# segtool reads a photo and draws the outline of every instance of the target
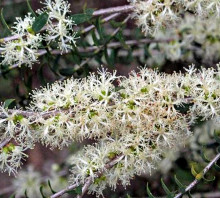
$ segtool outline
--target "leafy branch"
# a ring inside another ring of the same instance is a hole
[[[77,196],[79,197],[77,198],[82,198],[88,190],[88,189],[93,182],[94,180],[95,179],[90,176],[85,180],[87,181],[83,184],[75,184],[67,187],[67,188],[60,191],[51,196],[50,198],[56,198],[61,196],[69,191],[74,189],[80,186],[81,185],[83,185],[81,194]],[[123,155],[119,155],[113,159],[106,164],[103,169],[99,171],[96,173],[96,177],[94,178],[98,178],[102,176],[106,171],[107,170],[111,169],[114,165],[116,165],[119,161],[123,159],[124,157]]]

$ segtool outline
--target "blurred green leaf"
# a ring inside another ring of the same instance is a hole
[[[99,17],[96,21],[95,25],[97,30],[100,37],[101,44],[105,43],[104,42],[104,37],[105,37],[103,28],[101,24],[101,18]]]
[[[217,163],[217,161],[214,165],[215,170],[220,171],[220,167]]]
[[[123,48],[128,49],[130,48],[128,47],[130,46],[126,45],[125,40],[125,36],[124,38],[123,31],[121,30],[116,34],[115,38],[122,44]]]
[[[211,161],[206,157],[205,152],[205,147],[203,147],[201,151],[201,156],[203,160],[207,163],[209,163]]]
[[[175,182],[178,186],[181,193],[184,193],[185,191],[185,187],[178,179],[176,175],[174,176]]]
[[[198,180],[201,180],[202,179],[204,175],[202,171],[203,169],[200,164],[196,163],[197,162],[192,162],[191,165],[191,172],[194,177]]]
[[[61,75],[66,76],[71,76],[75,73],[75,69],[73,68],[63,68],[65,69],[60,69],[59,71]]]
[[[4,108],[7,109],[8,109],[11,104],[16,100],[14,99],[8,99],[4,101]]]
[[[45,11],[44,13],[43,13],[35,19],[34,24],[33,22],[32,28],[35,33],[39,32],[46,24],[48,20],[49,16]]]
[[[41,186],[40,189],[40,191],[42,198],[48,198],[44,195],[43,190],[43,186]]]
[[[48,181],[48,185],[52,193],[55,194],[57,192],[53,190],[49,179]]]
[[[171,192],[163,181],[162,177],[161,180],[162,187],[167,195],[167,198],[173,198],[175,196],[174,193]]]
[[[148,182],[147,184],[147,193],[149,197],[150,198],[155,198],[151,192],[149,188]]]
[[[28,9],[36,19],[37,16],[33,10],[30,3],[30,0],[26,0],[28,8]]]
[[[72,190],[67,191],[66,193],[71,194],[78,195],[82,194],[82,186],[81,185]]]
[[[114,49],[111,49],[110,54],[109,56],[108,51],[106,47],[104,50],[104,55],[107,63],[110,67],[114,67],[115,65],[115,53]]]
[[[71,19],[75,22],[76,25],[89,21],[93,16],[94,9],[87,9],[83,12],[85,13],[71,15]]]
[[[25,190],[25,194],[24,192],[25,196],[25,198],[29,198],[27,194],[27,190]]]
[[[3,8],[2,7],[0,17],[2,24],[6,30],[6,33],[7,35],[11,35],[11,31],[6,21],[5,20],[3,12]]]
[[[214,138],[219,145],[220,143],[220,130],[215,130],[214,133]]]
[[[96,34],[95,30],[92,31],[92,36],[94,44],[97,46],[101,45],[101,43],[99,39]]]

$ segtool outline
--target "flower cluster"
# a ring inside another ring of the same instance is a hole
[[[72,45],[76,45],[76,40],[75,42],[76,36],[76,32],[73,32],[73,26],[75,25],[72,19],[68,15],[70,12],[70,4],[65,0],[53,0],[55,1],[49,0],[45,0],[45,3],[42,3],[46,6],[42,9],[37,11],[40,14],[46,12],[49,14],[49,18],[45,36],[45,40],[50,44],[50,42],[57,42],[61,52],[66,51],[66,52],[70,49],[72,49]]]
[[[129,185],[129,180],[135,175],[139,175],[145,172],[149,172],[156,167],[164,152],[168,149],[177,147],[180,138],[182,143],[191,135],[190,127],[198,118],[209,119],[219,119],[220,111],[220,69],[205,69],[197,70],[192,66],[187,69],[185,74],[179,73],[167,74],[145,68],[141,69],[137,72],[131,72],[128,77],[124,77],[116,76],[116,72],[110,73],[103,69],[98,72],[98,76],[92,73],[89,77],[78,80],[72,78],[62,82],[57,82],[44,88],[32,92],[32,101],[27,111],[15,110],[1,109],[0,127],[2,131],[1,137],[10,137],[16,143],[12,144],[17,146],[21,145],[25,148],[33,147],[34,143],[37,141],[52,147],[50,148],[67,146],[76,140],[90,139],[97,140],[96,144],[85,147],[82,152],[74,156],[70,159],[72,167],[72,172],[71,183],[82,184],[89,175],[95,181],[89,190],[101,194],[103,189],[108,185],[115,188],[119,180],[124,186]],[[107,171],[105,164],[110,161],[118,157],[118,163]],[[9,147],[7,145],[1,149],[1,159],[5,154],[4,149]],[[0,170],[5,170],[7,157]],[[101,169],[103,172],[102,176],[97,178],[98,173]]]
[[[15,22],[15,26],[13,27],[12,34],[18,36],[18,39],[9,41],[4,43],[0,46],[1,56],[4,60],[0,63],[3,65],[5,64],[10,65],[16,64],[20,67],[23,64],[25,64],[31,68],[33,63],[37,62],[37,58],[38,54],[37,50],[40,46],[42,40],[42,36],[38,33],[39,34],[35,34],[31,28],[35,19],[33,16],[32,18],[30,12],[23,20],[19,17],[20,18],[16,18],[17,22]]]
[[[23,193],[26,192],[27,196],[33,198],[37,198],[41,197],[41,194],[39,186],[43,186],[44,188],[43,189],[44,195],[49,196],[51,192],[51,191],[47,183],[49,179],[51,185],[53,189],[59,190],[63,188],[67,185],[67,181],[62,176],[59,171],[59,167],[55,164],[53,164],[50,169],[49,173],[46,176],[39,172],[35,170],[33,166],[28,166],[26,170],[19,171],[17,178],[13,179],[12,186],[14,189],[16,196],[21,197],[25,194]]]
[[[186,10],[194,13],[200,17],[205,18],[210,16],[219,17],[220,15],[220,5],[219,1],[213,0],[176,0],[163,0],[165,1],[157,0],[136,0],[132,1],[128,0],[135,7],[134,13],[138,26],[142,27],[143,32],[146,34],[155,34],[161,27],[168,26],[171,24],[175,24],[180,19],[182,15]]]
[[[161,42],[152,42],[149,46],[149,52],[150,56],[147,60],[147,65],[162,65],[167,60],[176,61],[180,60],[182,61],[193,62],[200,61],[204,64],[211,65],[215,63],[219,60],[220,48],[219,35],[220,27],[219,25],[220,19],[211,17],[212,18],[202,19],[198,18],[191,14],[186,14],[180,23],[166,30],[160,30],[154,35],[154,39]]]
[[[19,67],[24,64],[32,68],[32,64],[38,61],[39,52],[39,48],[42,47],[42,41],[46,41],[49,45],[52,41],[61,49],[61,53],[68,50],[72,48],[72,45],[75,45],[76,36],[76,32],[73,31],[74,22],[68,15],[70,11],[70,7],[67,1],[63,0],[47,0],[43,3],[45,7],[37,12],[40,14],[44,12],[48,13],[49,17],[46,25],[45,26],[46,30],[46,34],[38,33],[34,32],[33,28],[32,28],[36,18],[32,16],[30,12],[23,18],[16,18],[16,21],[13,26],[11,32],[12,36],[14,36],[18,39],[12,39],[5,42],[1,40],[0,51],[1,55],[0,56],[3,59],[0,64],[3,65],[18,65]]]

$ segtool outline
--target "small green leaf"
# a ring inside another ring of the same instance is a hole
[[[171,192],[163,181],[162,177],[161,180],[162,187],[166,193],[168,198],[170,198],[174,197],[174,194]]]
[[[39,32],[46,24],[48,20],[49,15],[45,12],[43,13],[35,19],[34,24],[33,22],[32,28],[35,33]]]
[[[100,37],[101,42],[103,43],[104,41],[104,35],[105,37],[103,28],[101,24],[101,18],[99,17],[96,21],[95,25],[97,30]]]
[[[212,177],[211,175],[209,179],[207,176],[207,174],[205,178],[203,175],[203,180],[204,178],[205,182],[211,182],[215,180],[215,176],[212,175]]]
[[[214,165],[215,170],[220,171],[220,167],[217,163],[217,161]]]
[[[57,192],[53,190],[49,179],[48,181],[48,185],[52,193],[55,194]]]
[[[25,190],[25,194],[24,192],[25,196],[25,198],[29,198],[27,194],[27,190]]]
[[[179,188],[181,193],[184,193],[185,191],[185,187],[178,179],[176,175],[174,177],[175,181]]]
[[[108,53],[107,48],[105,48],[104,53],[105,58],[107,63],[110,67],[114,67],[115,61],[115,53],[113,49],[111,51],[110,56]]]
[[[155,198],[151,192],[149,188],[148,182],[147,184],[147,193],[149,197],[150,198]]]
[[[7,109],[8,109],[11,104],[16,100],[14,99],[8,99],[6,100],[5,100],[4,104],[4,108]]]
[[[34,17],[38,17],[37,16],[33,10],[30,3],[30,0],[26,0],[28,8],[28,9],[32,14]]]
[[[191,172],[194,177],[198,180],[201,180],[203,177],[204,176],[202,171],[203,169],[201,165],[195,162],[192,162],[191,165]]]
[[[42,198],[48,198],[44,195],[43,190],[43,186],[41,186],[40,189],[40,191]]]
[[[215,130],[214,133],[214,137],[216,141],[216,142],[220,144],[220,131]]]
[[[99,39],[97,38],[95,30],[92,31],[92,36],[94,44],[97,46],[101,45],[101,43]]]
[[[188,198],[193,198],[191,192],[189,191],[187,192]]]
[[[207,163],[209,163],[211,161],[206,157],[205,152],[205,147],[203,147],[201,151],[201,156],[203,160]]]
[[[15,198],[15,194],[13,194],[8,198]]]
[[[71,194],[78,195],[82,194],[82,186],[81,185],[72,190],[67,191],[66,193]]]
[[[3,13],[3,9],[2,7],[1,12],[0,18],[3,25],[6,30],[7,34],[10,35],[11,33],[11,31],[6,21],[5,20]]]
[[[78,186],[75,190],[75,191],[78,195],[82,194],[82,186]]]
[[[73,68],[67,68],[63,69],[60,69],[59,71],[61,75],[66,76],[71,76],[77,71]]]
[[[120,40],[118,41],[122,44],[123,48],[128,49],[130,48],[128,47],[130,46],[126,45],[124,36],[122,30],[121,30],[115,35],[117,36],[115,36],[117,40]]]
[[[75,14],[71,16],[71,18],[75,23],[76,25],[89,21],[93,16],[93,14],[94,10],[92,9],[87,9],[83,12],[85,13],[77,14]]]

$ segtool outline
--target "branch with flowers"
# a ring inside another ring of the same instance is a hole
[[[22,159],[27,157],[25,150],[33,148],[35,143],[39,142],[52,148],[62,148],[69,145],[73,142],[85,139],[97,139],[97,144],[87,146],[79,154],[72,157],[71,161],[72,165],[70,182],[75,186],[86,182],[89,175],[89,183],[83,190],[100,194],[108,185],[115,189],[119,179],[124,186],[128,185],[131,178],[142,173],[152,171],[160,159],[164,149],[175,147],[175,142],[180,138],[185,139],[191,134],[190,127],[197,117],[203,115],[203,119],[218,119],[219,109],[219,100],[218,91],[220,86],[219,79],[219,70],[209,69],[198,71],[192,66],[185,75],[174,73],[173,75],[161,74],[159,72],[147,69],[142,69],[137,73],[133,72],[128,78],[116,76],[116,73],[109,73],[103,70],[99,72],[99,76],[92,74],[87,78],[81,80],[69,79],[38,90],[33,91],[32,100],[27,112],[16,110],[9,110],[1,106],[1,127],[4,131],[1,135],[2,140],[10,138],[11,142],[1,148],[1,169],[15,174],[20,165]],[[119,155],[123,157],[118,164],[97,179],[97,171],[105,169],[105,163]],[[186,113],[179,111],[178,107],[184,106],[188,101],[192,105]],[[116,80],[118,86],[113,85]]]
[[[183,72],[163,73],[158,70],[145,67],[132,72],[128,75],[118,75],[114,69],[117,64],[123,62],[126,66],[136,57],[134,61],[152,66],[163,64],[168,61],[184,61],[211,64],[220,58],[219,19],[220,3],[214,0],[190,1],[129,0],[127,5],[97,10],[84,8],[83,13],[71,15],[70,4],[64,0],[44,0],[42,8],[34,12],[28,2],[30,12],[23,18],[18,17],[12,28],[7,24],[2,11],[1,18],[5,29],[10,35],[0,39],[0,54],[1,73],[4,78],[18,74],[25,84],[23,99],[11,108],[13,100],[7,100],[0,105],[0,171],[15,175],[29,156],[28,150],[34,149],[36,144],[41,144],[52,149],[70,148],[74,143],[85,144],[83,148],[68,159],[70,174],[69,181],[70,185],[64,189],[55,192],[49,183],[53,198],[58,197],[73,190],[79,198],[83,197],[86,193],[104,196],[103,191],[108,187],[115,190],[119,184],[126,188],[134,177],[146,174],[152,174],[157,169],[165,154],[183,144],[193,135],[193,128],[197,123],[211,120],[218,125],[220,112],[220,67],[218,63],[215,68],[198,68],[193,65],[185,68]],[[43,86],[37,89],[32,79],[36,71],[37,76],[44,77],[42,68],[44,64],[50,69],[53,76],[51,81],[40,78]],[[200,179],[196,178],[184,191],[175,196],[179,197],[197,185]],[[218,154],[201,173],[206,174],[219,158]],[[129,26],[134,27],[127,22],[135,21],[145,35],[138,29],[134,32],[130,31]],[[167,186],[162,182],[163,189],[172,197]],[[111,68],[111,73],[100,64],[104,64]],[[33,67],[34,63],[39,63],[38,67]],[[126,26],[129,30],[125,36]],[[8,72],[16,67],[16,71]],[[40,191],[44,197],[42,187]],[[80,187],[80,193],[76,192]]]

